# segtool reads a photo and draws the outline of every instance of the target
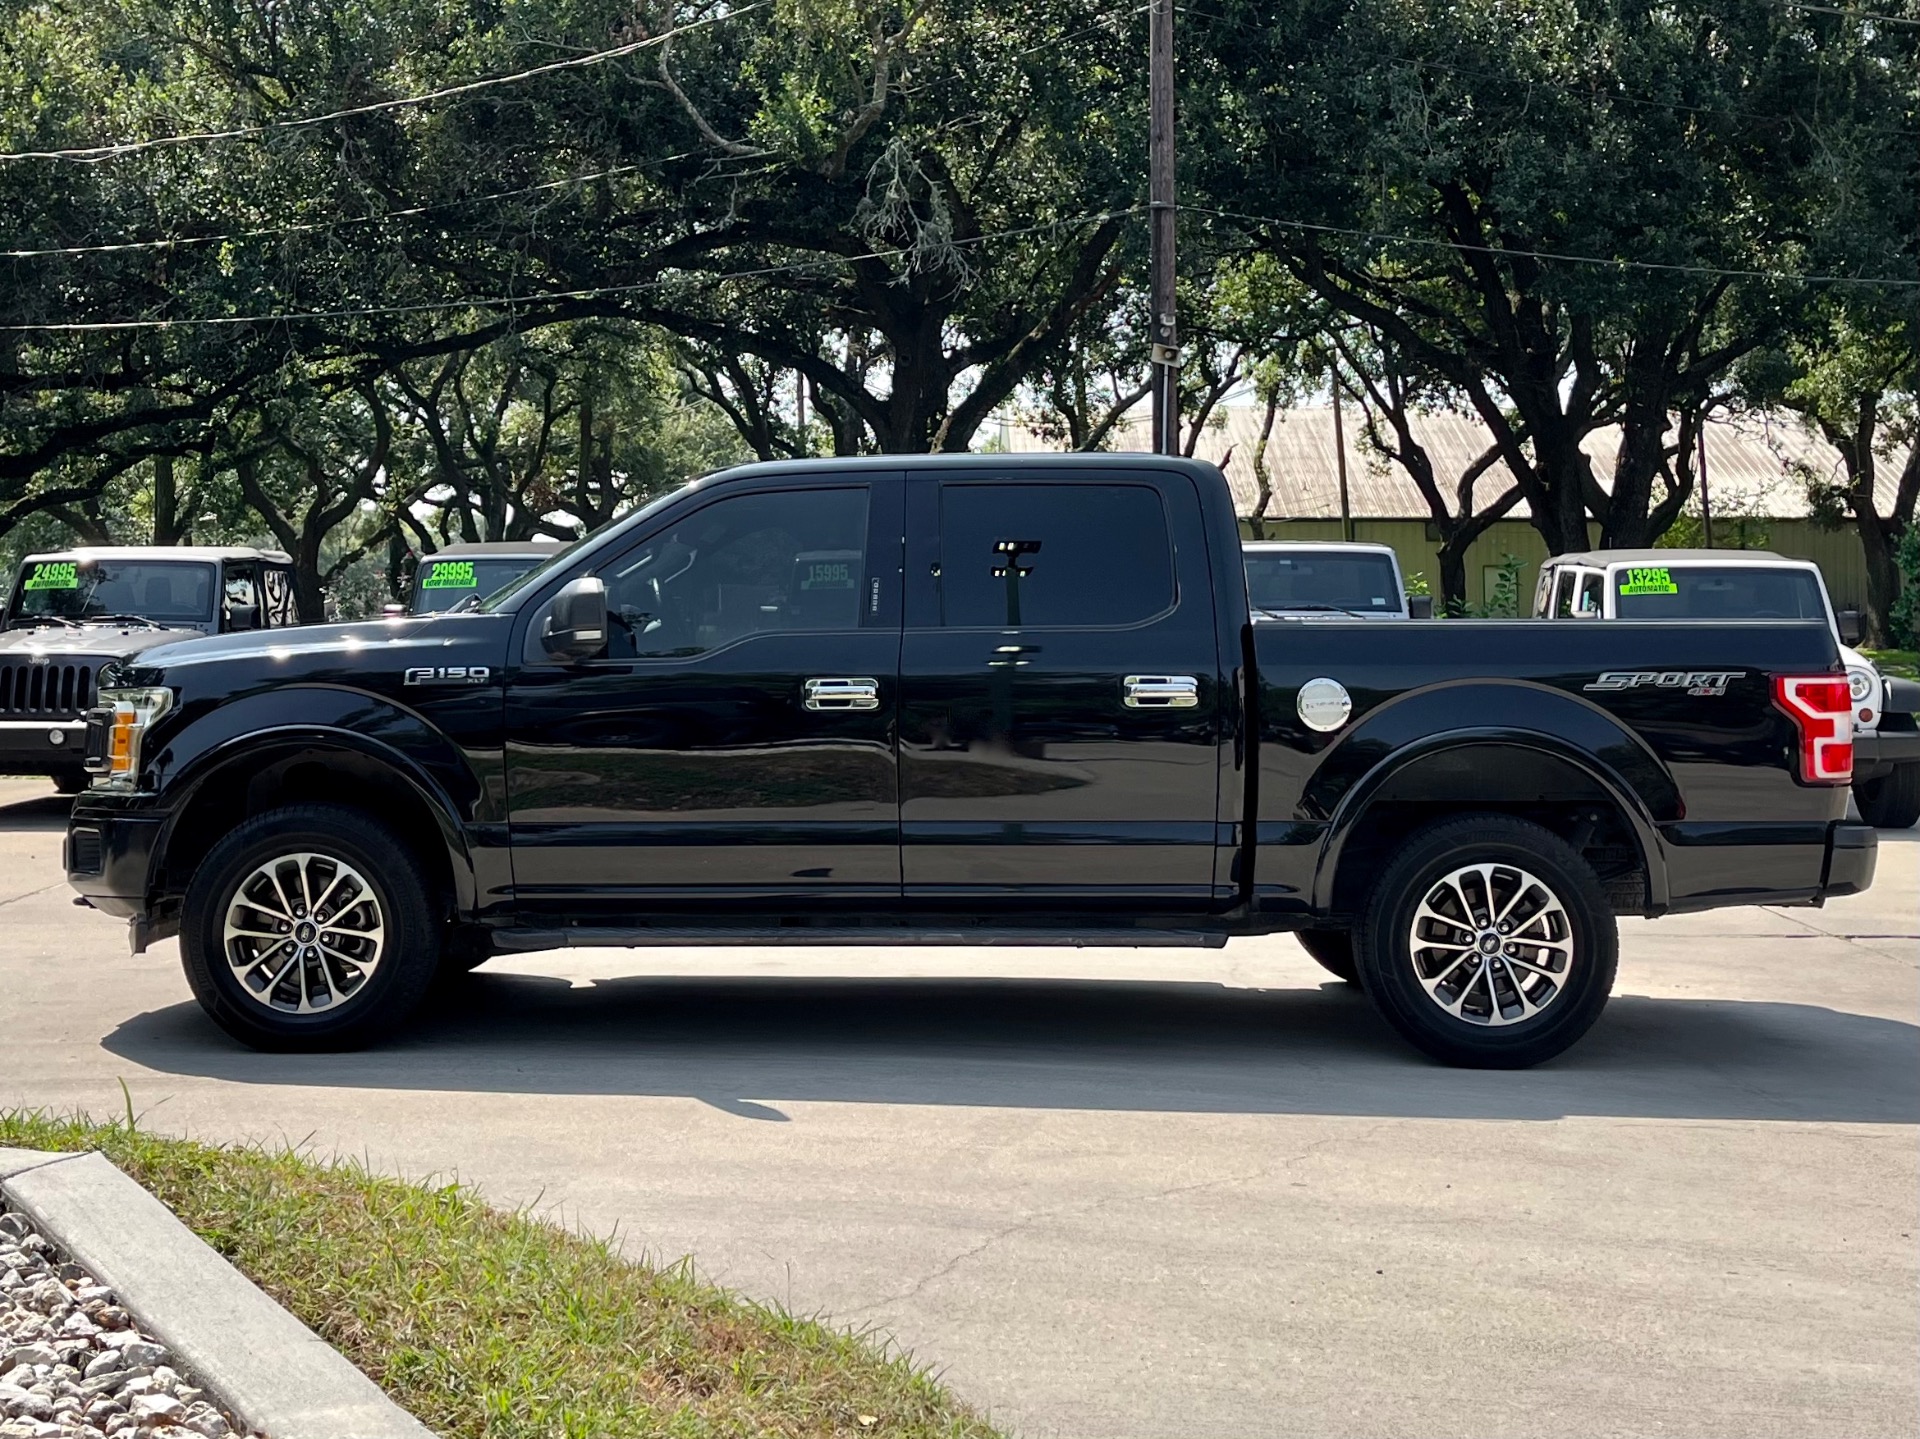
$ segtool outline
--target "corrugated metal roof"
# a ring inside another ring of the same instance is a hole
[[[1715,514],[1798,519],[1809,514],[1805,482],[1792,466],[1803,463],[1818,475],[1840,480],[1845,475],[1837,452],[1790,415],[1754,415],[1708,423],[1707,475]],[[1278,414],[1267,449],[1272,496],[1269,519],[1338,518],[1340,512],[1333,411],[1325,407],[1287,410]],[[1343,416],[1351,513],[1357,518],[1426,520],[1430,509],[1404,470],[1368,446],[1357,410],[1348,407]],[[1198,457],[1222,465],[1241,515],[1251,513],[1257,491],[1253,460],[1264,410],[1248,403],[1218,409],[1195,450]],[[1438,479],[1450,500],[1457,477],[1492,443],[1489,433],[1476,417],[1445,413],[1421,417],[1414,430],[1434,461]],[[1583,446],[1603,487],[1610,485],[1621,434],[1617,426],[1590,434]],[[1058,448],[1024,427],[1007,424],[993,437],[1009,452],[1034,452]],[[1881,514],[1890,511],[1905,449],[1880,461],[1876,478]],[[1145,414],[1135,414],[1116,428],[1113,450],[1146,450],[1148,430]],[[1506,468],[1496,463],[1475,486],[1475,507],[1480,510],[1500,496],[1509,481]],[[1530,514],[1523,500],[1509,514],[1516,519]]]

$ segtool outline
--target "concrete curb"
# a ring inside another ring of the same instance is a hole
[[[161,1203],[98,1153],[63,1154],[0,1148],[0,1196],[107,1287],[141,1327],[167,1345],[240,1423],[273,1439],[434,1439],[430,1431],[392,1402],[373,1382],[190,1231]]]

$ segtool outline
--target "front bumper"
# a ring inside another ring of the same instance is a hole
[[[111,808],[84,800],[76,805],[70,818],[64,853],[68,884],[93,907],[116,917],[133,919],[146,914],[151,887],[152,863],[164,816]]]
[[[84,760],[86,743],[85,720],[51,717],[43,719],[0,719],[0,774],[50,774],[79,767]]]
[[[1854,776],[1856,781],[1882,778],[1898,764],[1920,763],[1920,730],[1904,730],[1857,732],[1854,739]]]

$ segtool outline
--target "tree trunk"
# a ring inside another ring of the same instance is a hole
[[[154,458],[154,476],[152,498],[152,542],[157,545],[171,545],[179,543],[178,502],[174,457],[160,454]]]

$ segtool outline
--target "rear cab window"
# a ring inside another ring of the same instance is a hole
[[[1688,565],[1680,566],[1620,566],[1612,572],[1612,587],[1616,617],[1626,619],[1829,619],[1818,578],[1808,570],[1790,566]]]

